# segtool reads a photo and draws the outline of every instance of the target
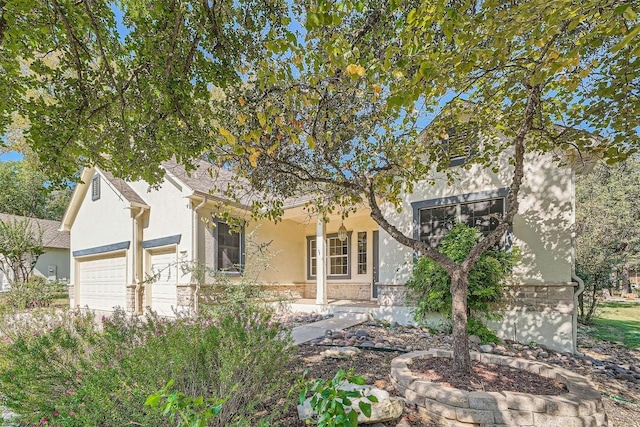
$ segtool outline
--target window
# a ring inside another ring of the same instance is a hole
[[[358,244],[358,264],[357,268],[358,270],[358,274],[367,274],[367,232],[357,232]]]
[[[421,241],[428,242],[430,246],[437,247],[443,238],[456,222],[461,222],[479,229],[482,234],[486,235],[496,228],[505,211],[505,197],[498,197],[469,201],[461,200],[477,199],[478,195],[456,197],[449,203],[442,205],[432,206],[440,201],[427,201],[414,204],[414,215],[418,228],[417,236]],[[506,193],[503,188],[499,193]]]
[[[327,236],[326,245],[326,273],[328,278],[333,279],[348,279],[351,277],[350,270],[350,251],[351,233],[347,233],[347,239],[343,242],[339,240],[337,234],[332,234]],[[316,237],[307,237],[308,258],[308,278],[314,278],[317,274],[317,246]]]
[[[244,259],[243,249],[244,243],[244,229],[236,231],[226,223],[220,221],[216,221],[216,227],[214,230],[214,236],[216,243],[215,264],[216,270],[239,275],[242,271]]]
[[[92,179],[91,188],[91,192],[93,202],[94,201],[100,199],[100,175],[95,175]]]

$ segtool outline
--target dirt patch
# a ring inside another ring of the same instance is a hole
[[[447,386],[469,391],[499,392],[504,391],[518,392],[531,394],[556,396],[569,392],[564,384],[557,380],[544,377],[524,370],[502,365],[488,364],[477,361],[472,361],[472,374],[468,375],[454,372],[451,358],[433,357],[432,358],[414,359],[409,368],[418,377]]]

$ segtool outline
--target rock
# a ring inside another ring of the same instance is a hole
[[[333,332],[332,330],[331,338],[334,339],[340,339],[344,338],[344,332],[340,330],[334,330]]]
[[[355,347],[338,347],[336,348],[329,349],[320,353],[324,358],[345,359],[349,359],[360,352],[361,350]]]
[[[366,396],[372,395],[377,398],[378,402],[370,402],[366,397],[356,398],[351,398],[353,405],[347,408],[354,410],[358,413],[358,424],[374,424],[394,420],[401,416],[403,411],[404,406],[401,399],[393,397],[386,391],[369,385],[362,386],[349,383],[344,383],[339,388],[346,391],[358,390]],[[298,414],[300,419],[304,421],[315,416],[310,404],[311,397],[306,399],[303,405],[298,405]],[[358,406],[360,400],[371,404],[371,417],[366,417],[361,412]]]
[[[479,347],[481,352],[485,353],[489,353],[492,352],[493,348],[491,345],[485,344],[486,345],[482,345]]]
[[[468,339],[471,344],[475,344],[480,345],[481,343],[481,338],[476,335],[470,335]]]
[[[616,379],[617,378],[625,381],[634,382],[636,381],[636,378],[631,374],[624,373],[620,373],[616,375]]]
[[[359,346],[363,348],[370,348],[375,347],[375,344],[373,342],[369,341],[364,341],[360,343]]]
[[[538,356],[541,358],[545,358],[545,359],[549,357],[549,353],[545,351],[542,351],[538,353]]]
[[[355,336],[359,338],[369,337],[369,333],[367,331],[363,330],[358,330],[355,332]]]
[[[399,421],[397,425],[396,423],[396,427],[411,427],[411,424],[404,418],[400,420],[400,423]]]

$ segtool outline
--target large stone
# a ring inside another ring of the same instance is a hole
[[[332,348],[324,351],[320,353],[323,358],[345,359],[349,359],[362,351],[355,347],[335,347],[337,348]]]
[[[402,414],[404,406],[402,399],[391,397],[387,391],[368,385],[361,386],[349,383],[344,383],[339,388],[343,390],[358,390],[365,396],[369,396],[373,395],[377,398],[378,402],[370,402],[367,397],[355,398],[351,399],[352,405],[344,408],[348,413],[350,408],[358,413],[358,424],[371,424],[389,421],[399,418]],[[303,405],[298,405],[298,415],[301,420],[305,420],[310,419],[317,415],[312,409],[310,404],[311,398],[307,398]],[[371,404],[371,416],[367,417],[361,412],[358,405],[362,401]]]

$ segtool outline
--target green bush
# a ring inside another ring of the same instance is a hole
[[[227,313],[218,317],[202,316],[190,319],[167,320],[150,315],[145,318],[131,318],[121,311],[98,321],[90,314],[80,312],[58,315],[36,312],[28,319],[22,317],[8,322],[6,338],[0,345],[0,357],[5,363],[0,368],[0,385],[6,406],[18,415],[20,424],[75,426],[118,426],[131,425],[164,426],[173,425],[158,408],[144,406],[146,399],[173,379],[175,388],[187,396],[202,396],[206,399],[224,400],[224,404],[209,425],[255,425],[254,416],[262,401],[291,382],[286,373],[277,369],[289,360],[292,350],[287,333],[278,324],[270,322],[271,312],[261,309],[252,308]]]
[[[506,250],[498,248],[493,248],[482,254],[475,264],[468,277],[469,290],[468,297],[469,319],[483,316],[491,318],[497,316],[495,309],[503,300],[503,286],[518,258],[517,247]],[[452,314],[452,296],[450,290],[451,281],[447,272],[431,259],[422,256],[415,264],[412,275],[406,285],[409,290],[409,298],[416,308],[414,313],[417,321],[423,320],[430,313],[441,313],[450,319]],[[465,259],[475,244],[482,237],[477,229],[458,222],[453,228],[443,239],[438,248],[439,252],[447,256],[452,260],[459,263]],[[478,321],[470,325],[470,327],[478,329]],[[488,330],[475,332],[485,335]]]
[[[21,311],[27,309],[48,307],[57,299],[67,297],[68,294],[66,285],[57,281],[50,281],[38,276],[32,276],[25,282],[16,282],[6,294],[4,301],[7,308],[11,311]]]

